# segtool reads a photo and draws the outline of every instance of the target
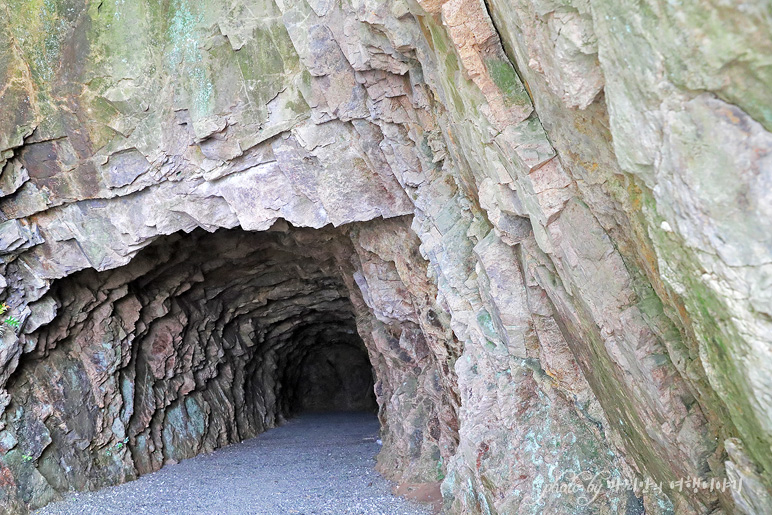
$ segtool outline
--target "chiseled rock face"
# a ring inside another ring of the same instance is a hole
[[[0,0],[0,287],[7,309],[0,347],[0,500],[8,510],[21,512],[47,503],[64,491],[114,484],[204,451],[257,434],[300,409],[371,409],[374,394],[383,428],[379,471],[398,482],[439,481],[450,513],[772,513],[772,239],[772,67],[772,18],[763,3],[590,0],[175,0],[163,3],[73,0]],[[573,477],[639,482],[635,488],[566,489]],[[680,478],[728,478],[732,488],[671,488]],[[663,484],[663,492],[641,486],[647,480]]]

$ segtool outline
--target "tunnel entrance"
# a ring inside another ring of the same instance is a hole
[[[400,246],[410,235],[408,218],[305,230],[278,221],[268,232],[249,232],[239,229],[178,233],[159,239],[138,252],[125,266],[103,271],[85,269],[55,281],[25,325],[27,350],[7,385],[10,402],[0,423],[0,450],[16,482],[7,491],[33,508],[45,505],[64,491],[94,489],[127,481],[170,464],[259,434],[302,412],[359,411],[378,413],[384,450],[379,454],[379,470],[391,479],[419,480],[436,474],[442,455],[454,453],[456,442],[454,401],[446,397],[430,345],[442,345],[450,338],[447,321],[439,323],[433,287],[412,240],[407,254]]]
[[[256,435],[303,411],[377,411],[373,371],[365,344],[357,331],[357,314],[344,279],[353,252],[350,242],[333,230],[297,230],[282,223],[264,234],[232,230],[171,235],[146,247],[127,266],[103,272],[86,270],[56,282],[52,289],[59,316],[39,333],[40,349],[22,364],[9,384],[15,405],[33,408],[19,410],[23,429],[40,466],[47,481],[65,488],[63,477],[83,478],[74,488],[93,488],[127,479],[135,469],[140,475],[208,450]],[[82,473],[65,475],[55,469],[66,468]],[[89,473],[95,462],[103,468],[98,474]],[[35,409],[49,409],[43,418]]]

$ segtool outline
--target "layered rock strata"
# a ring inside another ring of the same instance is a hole
[[[363,344],[373,369],[384,443],[378,469],[391,478],[413,482],[442,480],[446,509],[453,513],[772,513],[772,411],[770,190],[772,14],[760,3],[587,0],[245,0],[150,3],[103,0],[3,0],[0,26],[0,186],[3,297],[19,327],[6,326],[0,346],[0,488],[5,504],[20,511],[44,504],[64,490],[117,483],[187,456],[255,434],[298,409],[321,402],[302,386],[332,373],[312,364],[316,352],[349,360]],[[598,498],[553,487],[596,473],[606,481],[637,481],[632,488],[602,489]],[[675,488],[679,478],[733,479],[729,488]],[[367,405],[356,388],[338,400],[344,406]],[[640,486],[647,480],[663,485],[662,492]]]

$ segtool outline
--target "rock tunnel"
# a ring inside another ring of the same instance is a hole
[[[414,314],[412,301],[393,262],[356,253],[351,237],[369,229],[298,229],[280,221],[266,232],[252,233],[239,229],[177,233],[157,240],[137,254],[127,265],[107,271],[84,270],[54,283],[49,294],[59,315],[38,334],[39,348],[15,372],[6,384],[12,400],[7,410],[15,441],[5,441],[7,461],[28,467],[31,473],[19,495],[33,507],[45,504],[62,491],[90,489],[121,482],[218,447],[250,438],[303,411],[378,411],[377,393],[382,421],[400,413],[387,407],[396,381],[432,374],[434,365]],[[412,439],[413,450],[395,458],[439,460],[439,426],[434,399],[425,399],[420,424],[432,423],[435,431]],[[381,295],[393,320],[374,318],[363,295]],[[405,221],[392,221],[394,232],[405,235]],[[404,338],[411,338],[413,355],[405,351]]]
[[[71,491],[118,484],[181,460],[255,435],[302,411],[377,410],[383,446],[376,465],[384,477],[405,483],[441,483],[445,512],[458,514],[635,513],[702,515],[772,513],[772,170],[771,19],[765,2],[570,0],[0,0],[0,511],[23,514]],[[577,477],[604,481],[588,509],[587,481],[573,489]],[[685,478],[700,478],[699,488],[675,487]]]

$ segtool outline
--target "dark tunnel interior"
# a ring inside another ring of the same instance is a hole
[[[373,370],[368,352],[357,331],[357,314],[350,298],[350,242],[334,230],[297,230],[286,225],[264,233],[249,233],[239,229],[169,235],[148,246],[123,267],[102,272],[83,270],[53,284],[58,316],[38,331],[39,349],[25,358],[9,385],[16,406],[30,407],[18,410],[21,437],[46,434],[45,441],[24,443],[39,448],[38,470],[54,487],[88,489],[118,482],[180,460],[257,434],[303,411],[377,411]],[[58,485],[59,469],[79,470],[101,467],[75,475],[71,485]],[[45,431],[31,426],[44,419]],[[35,412],[55,404],[50,413]],[[106,444],[108,435],[119,444]]]

